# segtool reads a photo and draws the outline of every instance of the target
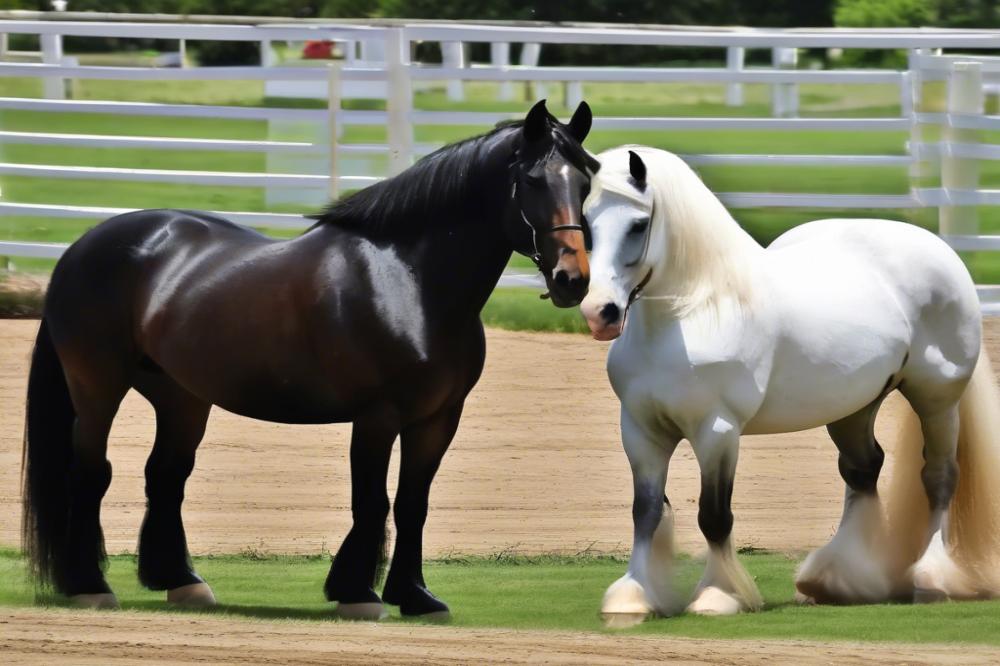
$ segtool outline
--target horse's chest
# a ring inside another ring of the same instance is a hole
[[[721,345],[710,348],[676,344],[679,338],[641,343],[633,339],[613,346],[608,363],[608,372],[613,388],[627,410],[636,417],[672,425],[686,435],[693,433],[704,420],[723,411],[736,421],[745,421],[758,409],[763,399],[763,384],[769,368],[768,355],[755,347],[752,354],[743,352],[752,345]]]

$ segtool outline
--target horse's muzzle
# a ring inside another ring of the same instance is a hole
[[[602,297],[597,294],[589,294],[581,304],[581,311],[587,322],[593,336],[595,340],[606,341],[613,340],[621,335],[624,322],[624,310],[606,297]]]
[[[572,307],[580,304],[587,294],[589,283],[589,266],[586,253],[582,248],[562,247],[559,251],[559,257],[555,266],[550,273],[545,274],[546,282],[553,304],[559,307]]]

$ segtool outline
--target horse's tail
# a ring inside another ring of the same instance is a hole
[[[75,414],[62,364],[59,359],[44,318],[39,329],[32,357],[28,382],[22,464],[23,498],[22,541],[30,572],[41,586],[53,585],[58,591],[63,589],[70,556],[67,549],[70,503],[69,475],[72,462],[72,432]]]
[[[1000,595],[1000,392],[984,347],[970,381],[959,403],[959,433],[957,455],[959,475],[956,491],[949,508],[948,533],[950,551],[971,585],[981,594]],[[907,405],[895,449],[891,483],[886,503],[890,540],[894,547],[894,563],[902,585],[910,586],[905,572],[921,555],[926,543],[929,515],[929,506],[920,475],[923,465],[923,439],[917,415]]]

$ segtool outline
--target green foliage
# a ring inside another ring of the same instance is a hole
[[[0,10],[37,10],[42,9],[42,2],[39,0],[0,0]]]
[[[932,24],[936,16],[934,0],[838,0],[834,13],[834,19],[837,26],[850,27],[917,27]]]
[[[936,24],[943,27],[966,28],[990,28],[1000,26],[1000,8],[995,0],[936,0],[938,11]]]
[[[362,18],[376,16],[380,14],[382,3],[378,0],[325,0],[320,4],[319,13],[322,17],[341,18]]]
[[[933,25],[937,16],[936,5],[937,0],[838,0],[834,12],[834,20],[837,26],[844,27],[915,27]],[[892,68],[905,68],[906,57],[904,51],[879,49],[877,50],[847,50],[842,63],[847,66],[870,66]]]

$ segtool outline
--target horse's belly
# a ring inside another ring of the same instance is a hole
[[[899,371],[906,353],[906,346],[900,341],[882,338],[877,345],[882,351],[847,348],[825,360],[796,354],[787,354],[779,359],[769,380],[764,399],[759,409],[748,422],[744,430],[746,434],[766,434],[796,431],[826,425],[857,412],[884,394]]]
[[[771,434],[803,430],[826,425],[856,412],[872,402],[879,396],[886,383],[886,373],[871,374],[865,372],[863,376],[844,377],[834,381],[829,377],[802,377],[801,381],[787,383],[777,390],[769,391],[761,407],[744,428],[744,434]]]

